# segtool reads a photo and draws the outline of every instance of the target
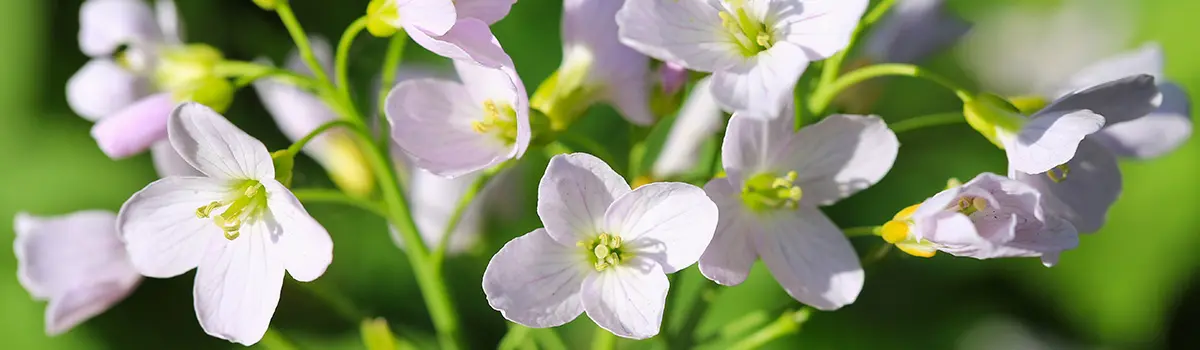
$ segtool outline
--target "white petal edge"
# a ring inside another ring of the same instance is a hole
[[[669,282],[660,265],[650,259],[636,257],[628,261],[623,261],[621,266],[614,267],[600,273],[591,274],[584,280],[581,295],[585,312],[599,326],[618,336],[634,339],[645,339],[657,335],[660,331],[666,296],[669,289]]]
[[[198,170],[209,176],[227,179],[243,179],[266,180],[275,178],[275,171],[272,159],[265,146],[258,140],[239,129],[215,111],[199,103],[186,102],[181,104],[171,113],[168,124],[168,134],[171,143],[181,157]]]
[[[257,343],[265,334],[278,304],[284,276],[284,261],[280,254],[281,247],[271,241],[272,233],[265,222],[259,221],[242,226],[241,236],[233,240],[228,240],[221,236],[209,236],[196,275],[193,293],[195,310],[202,329],[209,335],[248,346]]]
[[[146,277],[169,278],[185,273],[198,265],[207,248],[209,237],[223,237],[223,232],[210,220],[196,217],[196,210],[214,201],[226,200],[232,187],[229,181],[205,178],[170,177],[154,182],[135,194],[122,206],[117,218],[117,228],[125,243],[133,266]]]
[[[483,290],[491,307],[501,312],[506,319],[526,326],[540,328],[560,326],[578,317],[584,310],[580,297],[580,290],[586,277],[595,272],[588,261],[586,253],[574,246],[566,246],[557,242],[543,229],[538,229],[509,241],[491,259],[483,275]]]
[[[665,273],[674,273],[696,263],[712,240],[718,221],[718,208],[702,189],[690,184],[657,182],[642,186],[622,196],[609,206],[605,214],[607,232],[619,235],[633,254],[655,260],[662,268]]]
[[[770,162],[785,170],[792,170],[798,173],[797,183],[803,191],[802,203],[829,205],[877,183],[889,172],[897,157],[899,145],[897,137],[878,116],[832,115],[811,126],[801,129],[774,153]]]
[[[321,276],[332,262],[333,256],[333,243],[327,230],[309,214],[294,195],[284,185],[274,180],[264,181],[267,192],[270,215],[267,225],[270,242],[278,248],[277,256],[282,259],[284,267],[292,278],[301,282],[310,282]]]
[[[1005,146],[1010,168],[1029,174],[1037,174],[1045,172],[1057,166],[1068,162],[1073,158],[1080,142],[1087,136],[1101,129],[1105,123],[1104,117],[1087,110],[1079,110],[1072,112],[1053,113],[1039,116],[1027,122],[1017,135],[1006,135],[999,137]]]
[[[706,194],[718,205],[719,218],[714,237],[699,260],[699,270],[707,278],[721,285],[731,286],[740,284],[746,280],[754,263],[759,258],[751,238],[753,231],[762,231],[761,227],[754,218],[741,207],[740,194],[727,180],[718,178],[710,181],[705,187]]]
[[[147,82],[137,75],[122,68],[114,62],[108,59],[93,59],[87,63],[67,81],[66,94],[68,104],[75,113],[90,121],[97,121],[122,109],[140,99],[147,94],[148,86]]]
[[[771,273],[789,295],[797,300],[820,310],[835,310],[854,302],[862,288],[864,280],[864,272],[855,251],[840,229],[815,207],[801,207],[794,213],[781,213],[772,220],[764,223],[765,230],[751,235],[757,251]]]
[[[563,245],[573,246],[583,239],[589,239],[603,232],[605,214],[609,206],[619,198],[632,191],[627,182],[608,165],[597,157],[584,153],[574,153],[565,155],[556,155],[550,161],[545,173],[539,183],[538,190],[537,212],[550,236]]]

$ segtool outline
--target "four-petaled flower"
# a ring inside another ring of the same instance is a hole
[[[793,298],[822,310],[836,309],[853,302],[862,288],[864,274],[857,255],[842,231],[818,209],[818,205],[829,205],[879,181],[892,167],[899,145],[895,134],[876,116],[832,115],[813,125],[793,133],[793,119],[762,120],[735,114],[729,123],[722,149],[722,159],[727,177],[713,179],[704,188],[719,207],[720,221],[715,238],[700,260],[700,271],[708,278],[722,285],[738,285],[746,279],[755,260],[761,257],[773,276]]]
[[[278,303],[285,270],[297,281],[312,281],[322,275],[332,260],[332,242],[326,230],[310,216],[288,189],[276,179],[272,158],[263,144],[237,128],[211,109],[197,103],[185,103],[174,109],[169,120],[169,140],[182,157],[205,176],[197,177],[169,177],[156,181],[132,196],[121,209],[115,224],[127,247],[132,264],[144,276],[158,278],[174,277],[193,269],[197,270],[194,291],[196,313],[202,327],[210,335],[248,345],[258,342],[266,331]]]
[[[700,188],[683,183],[653,183],[632,190],[623,178],[602,161],[591,155],[577,153],[553,157],[539,186],[537,211],[545,226],[508,242],[490,261],[484,275],[483,288],[490,305],[511,321],[531,327],[551,327],[565,324],[584,312],[598,325],[619,336],[638,339],[650,338],[659,332],[669,283],[665,274],[676,272],[695,263],[711,240],[717,223],[717,208]]]
[[[776,117],[792,98],[793,86],[810,62],[828,58],[846,47],[855,28],[867,5],[868,0],[811,0],[801,1],[765,0],[631,0],[616,14],[622,42],[656,59],[681,65],[692,70],[713,73],[712,91],[717,100],[727,109],[762,118]]]

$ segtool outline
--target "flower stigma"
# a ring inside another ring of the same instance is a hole
[[[956,211],[968,216],[980,211],[986,210],[988,207],[988,203],[984,198],[978,197],[964,196],[958,200],[954,207]]]
[[[893,244],[902,251],[910,255],[920,257],[930,257],[934,256],[936,252],[936,248],[931,242],[923,241],[912,233],[913,231],[914,222],[911,217],[922,204],[915,204],[903,209],[894,216],[893,219],[884,224],[879,231],[881,237],[887,242]]]
[[[779,177],[772,173],[761,173],[749,179],[742,188],[742,198],[746,205],[753,210],[758,211],[777,209],[796,209],[803,193],[799,185],[795,184],[799,175],[794,171],[789,171],[785,176]]]
[[[1066,180],[1070,171],[1070,167],[1066,164],[1062,164],[1055,167],[1046,172],[1047,177],[1055,183],[1060,183]]]
[[[471,122],[472,129],[481,134],[491,134],[505,142],[506,145],[510,145],[516,142],[518,131],[516,117],[516,113],[511,104],[501,102],[499,104],[495,101],[490,99],[483,102],[483,110],[484,114],[483,119]]]
[[[265,210],[267,206],[265,187],[257,180],[246,180],[235,187],[232,197],[224,201],[214,201],[197,209],[195,213],[197,218],[204,219],[212,218],[214,224],[223,230],[225,238],[232,241],[240,236],[240,229],[243,223],[257,219]],[[218,215],[212,215],[215,210],[225,206],[225,211]]]
[[[622,238],[618,235],[604,233],[593,239],[584,240],[577,243],[578,246],[586,249],[589,254],[589,259],[597,271],[603,271],[611,267],[619,266],[622,261],[631,259],[633,257],[632,253],[622,250]]]
[[[745,0],[729,0],[727,10],[718,13],[722,25],[728,34],[739,46],[746,57],[751,57],[772,47],[774,43],[774,37],[765,24],[751,18],[746,12],[744,5]]]

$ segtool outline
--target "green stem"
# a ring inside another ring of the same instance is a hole
[[[339,42],[336,50],[335,63],[336,84],[340,98],[344,101],[352,101],[350,90],[351,86],[348,76],[348,69],[349,51],[353,43],[355,38],[366,26],[367,18],[364,16],[351,23],[344,32]]]
[[[307,89],[312,89],[315,84],[311,78],[288,70],[257,63],[241,61],[222,61],[214,69],[216,74],[225,77],[236,77],[235,85],[240,88],[250,84],[259,79],[270,77],[275,78],[282,82],[302,88]]]
[[[401,29],[391,37],[381,70],[381,84],[377,102],[380,117],[384,115],[386,104],[386,98],[395,83],[397,72],[403,56],[404,49],[408,40],[405,30]]]
[[[596,325],[591,347],[592,350],[613,350],[615,347],[616,338],[614,334]]]
[[[700,322],[710,306],[712,301],[715,297],[716,289],[717,284],[704,280],[692,307],[688,309],[684,320],[684,324],[680,329],[680,333],[672,339],[675,341],[670,344],[670,349],[690,349],[694,343],[695,333]]]
[[[329,130],[336,127],[344,127],[348,129],[357,129],[361,127],[361,124],[357,122],[343,119],[344,120],[334,120],[321,125],[291,145],[287,150],[293,156],[297,155],[312,139]]]
[[[874,78],[886,76],[905,76],[925,79],[938,84],[950,90],[954,91],[963,102],[969,102],[972,98],[971,93],[946,78],[917,66],[908,64],[893,64],[882,64],[869,66],[855,70],[843,76],[830,84],[820,86],[814,93],[810,101],[811,110],[816,114],[821,114],[841,91],[863,81]]]
[[[770,342],[784,336],[798,332],[803,324],[808,320],[813,310],[807,306],[796,311],[790,312],[786,312],[775,321],[756,332],[739,341],[727,349],[736,350],[742,350],[757,349]]]
[[[823,87],[832,83],[837,79],[846,56],[853,47],[863,31],[872,25],[882,17],[894,4],[897,0],[883,0],[868,12],[853,33],[845,49],[840,51],[828,59],[824,63],[819,81],[819,86]],[[824,108],[812,110],[815,112],[821,112]],[[798,110],[801,104],[796,104]]]
[[[313,73],[319,83],[325,86],[333,86],[312,49],[307,36],[303,28],[299,23],[291,9],[288,1],[278,1],[275,11],[279,16],[296,45],[300,55]]]
[[[268,328],[262,339],[258,344],[263,348],[271,350],[296,350],[298,348],[288,340],[274,328]]]
[[[844,235],[848,237],[852,237],[869,236],[878,235],[878,231],[882,228],[879,226],[866,226],[862,227],[843,228]]]
[[[386,218],[388,214],[386,210],[383,206],[376,202],[347,195],[343,192],[329,189],[293,189],[292,192],[301,202],[308,203],[332,203],[348,205],[359,208],[380,216]]]
[[[512,162],[506,162],[501,165],[493,169],[489,169],[479,176],[462,195],[458,201],[441,237],[440,241],[433,253],[431,259],[431,264],[440,271],[442,265],[452,237],[468,207],[473,201],[478,194],[494,176],[508,166]]]
[[[949,112],[915,117],[888,124],[895,134],[929,127],[966,123],[967,122],[962,112]]]

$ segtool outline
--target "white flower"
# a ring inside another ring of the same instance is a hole
[[[694,168],[700,160],[703,146],[708,139],[720,131],[726,115],[717,104],[709,89],[711,82],[711,78],[704,78],[697,83],[689,96],[679,111],[658,157],[655,161],[651,172],[654,178],[661,179],[668,179],[686,172]]]
[[[602,161],[591,155],[577,153],[553,157],[540,184],[537,211],[545,226],[509,242],[492,258],[485,272],[483,286],[489,304],[511,321],[530,327],[552,327],[565,324],[584,312],[600,326],[619,336],[638,339],[650,338],[659,332],[668,286],[666,274],[678,271],[696,262],[711,239],[717,223],[717,208],[700,188],[682,183],[652,183],[632,191],[626,181]]]
[[[776,117],[792,98],[791,93],[796,82],[810,62],[828,58],[845,47],[869,1],[860,0],[629,0],[617,15],[621,42],[659,60],[678,64],[692,70],[713,73],[713,95],[725,108],[755,117],[770,118]]]
[[[241,131],[211,109],[195,103],[185,103],[176,108],[169,120],[169,140],[182,157],[206,176],[198,177],[170,177],[154,182],[131,197],[122,207],[117,220],[118,231],[125,240],[132,264],[144,276],[159,278],[175,277],[192,269],[197,269],[194,293],[196,311],[202,328],[210,335],[247,345],[254,344],[262,338],[278,303],[285,269],[297,281],[311,281],[323,274],[332,259],[332,242],[326,230],[309,215],[287,188],[276,180],[272,158],[262,143]]]
[[[118,236],[115,227],[116,217],[112,212],[93,210],[55,217],[36,217],[23,212],[17,214],[14,220],[15,239],[14,250],[18,265],[17,274],[20,283],[36,300],[49,300],[45,315],[45,330],[48,335],[58,335],[107,310],[128,296],[141,281],[141,276],[131,265],[123,243]]]
[[[490,167],[512,158],[519,158],[528,147],[532,133],[529,118],[528,98],[522,82],[514,70],[507,68],[489,68],[456,59],[455,66],[462,83],[437,79],[420,79],[403,81],[388,94],[385,111],[392,126],[392,137],[402,150],[412,157],[416,166],[445,177],[455,177]]]
[[[834,115],[794,133],[791,117],[766,121],[735,114],[729,124],[722,147],[722,160],[728,177],[711,180],[704,188],[720,209],[720,222],[713,242],[700,260],[700,270],[708,278],[722,285],[737,285],[745,280],[754,262],[760,257],[775,278],[793,298],[822,310],[833,310],[854,302],[862,288],[864,274],[857,255],[842,231],[818,209],[818,205],[829,205],[879,181],[893,165],[899,146],[895,134],[876,116]]]

